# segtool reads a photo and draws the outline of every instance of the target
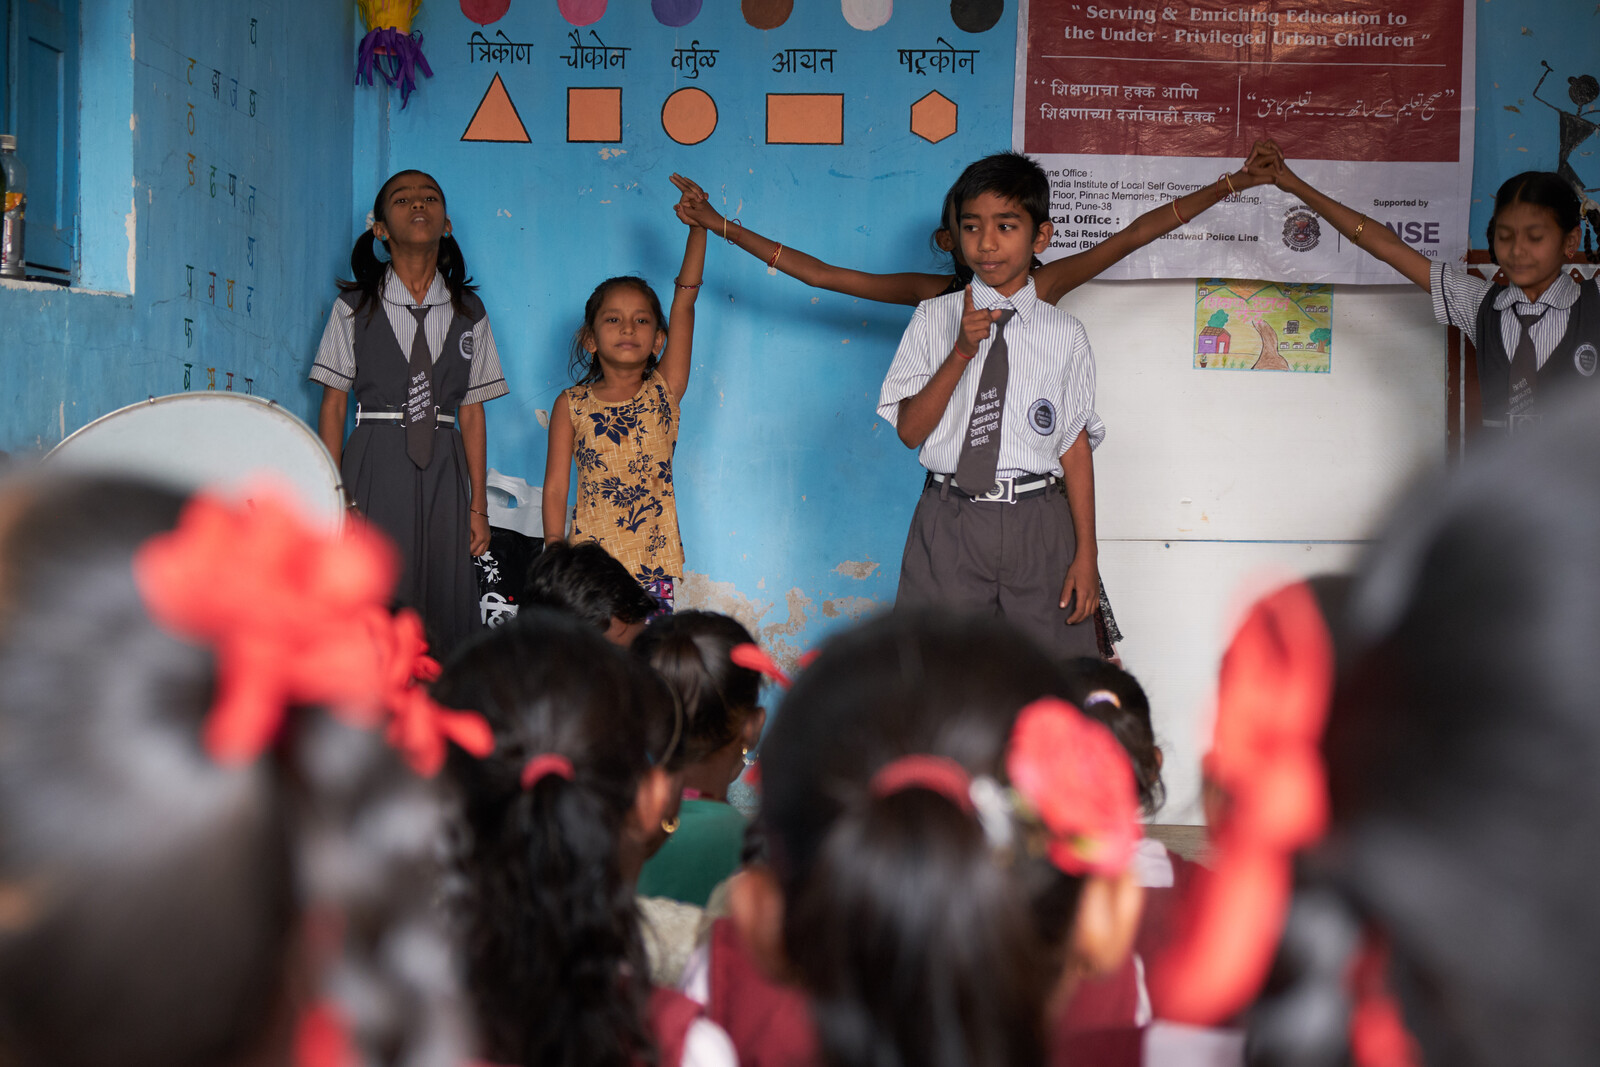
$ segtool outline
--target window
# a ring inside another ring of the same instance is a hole
[[[17,135],[17,154],[28,170],[28,199],[25,248],[29,272],[68,278],[72,273],[76,241],[78,200],[79,43],[79,0],[0,0],[6,16],[0,34],[0,111],[6,131]]]

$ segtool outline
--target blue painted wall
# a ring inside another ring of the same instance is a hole
[[[943,0],[901,0],[888,23],[868,33],[851,27],[835,3],[797,3],[787,23],[769,32],[750,27],[734,4],[711,4],[680,30],[660,24],[646,3],[614,3],[591,29],[608,45],[628,47],[624,69],[594,71],[568,66],[570,26],[553,3],[514,2],[506,16],[481,32],[535,45],[530,62],[475,62],[467,40],[478,27],[452,2],[427,3],[417,21],[434,72],[404,110],[390,110],[388,170],[414,166],[430,170],[443,184],[456,232],[488,306],[513,393],[488,406],[490,465],[539,483],[543,477],[547,436],[537,417],[568,383],[567,353],[589,291],[605,276],[637,272],[669,299],[687,231],[672,214],[674,170],[696,179],[725,213],[825,259],[877,271],[941,269],[929,243],[944,192],[969,160],[1010,146],[1016,5],[985,33],[961,33]],[[682,528],[694,598],[758,621],[762,636],[780,654],[793,654],[835,623],[892,599],[902,541],[923,474],[914,456],[874,414],[878,388],[910,312],[809,289],[728,245],[712,241],[698,310],[694,360],[676,466]],[[768,146],[764,97],[767,92],[844,92],[843,145]],[[582,86],[623,86],[623,134],[618,145],[566,142],[566,89]],[[528,144],[463,143],[462,136],[494,74],[500,74],[532,141]],[[717,102],[718,126],[700,145],[679,145],[662,130],[662,101],[684,86],[699,86]],[[958,104],[958,133],[934,144],[910,132],[911,104],[935,89]],[[917,76],[900,64],[900,48],[933,48],[941,36],[959,50],[978,50],[973,70]],[[834,73],[773,74],[773,55],[782,48],[835,48]],[[671,66],[674,48],[718,49],[715,67],[690,80]],[[375,189],[357,185],[353,225],[362,227]]]
[[[1525,0],[1519,3],[1483,0],[1477,4],[1477,119],[1475,125],[1473,201],[1469,232],[1472,249],[1487,249],[1487,229],[1498,185],[1514,175],[1527,170],[1556,170],[1558,158],[1558,111],[1533,97],[1547,62],[1552,69],[1538,96],[1570,113],[1578,110],[1568,95],[1568,77],[1600,75],[1600,6],[1589,0]],[[1569,160],[1593,196],[1600,195],[1600,135],[1590,135]],[[1600,109],[1590,103],[1583,114],[1590,123],[1600,122]]]
[[[185,363],[192,389],[227,385],[275,398],[300,416],[311,416],[314,398],[303,377],[331,301],[330,281],[349,256],[344,232],[351,186],[353,10],[312,0],[275,0],[214,4],[137,0],[125,5],[84,3],[82,83],[82,247],[78,290],[8,284],[1,288],[0,449],[23,452],[50,446],[81,425],[124,404],[185,388]]]

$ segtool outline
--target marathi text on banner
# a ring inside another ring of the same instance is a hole
[[[1430,0],[1401,6],[1364,0],[1255,0],[1249,3],[1065,3],[1033,0],[1020,12],[1013,142],[1051,172],[1055,235],[1046,259],[1088,248],[1142,214],[1239,168],[1257,138],[1274,137],[1297,172],[1433,258],[1459,259],[1466,250],[1472,155],[1473,12],[1470,0]],[[1106,277],[1283,277],[1306,281],[1395,282],[1398,276],[1345,241],[1290,196],[1264,185],[1231,198],[1106,271]]]

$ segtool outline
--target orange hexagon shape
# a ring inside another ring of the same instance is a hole
[[[957,129],[957,105],[937,91],[932,91],[911,105],[910,125],[911,131],[931,143],[936,143],[955,133]]]

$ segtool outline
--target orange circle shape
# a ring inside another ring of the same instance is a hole
[[[675,141],[681,144],[690,145],[701,143],[709,137],[716,127],[718,119],[717,107],[712,97],[701,89],[691,87],[679,89],[671,94],[663,104],[661,118],[663,129]]]

